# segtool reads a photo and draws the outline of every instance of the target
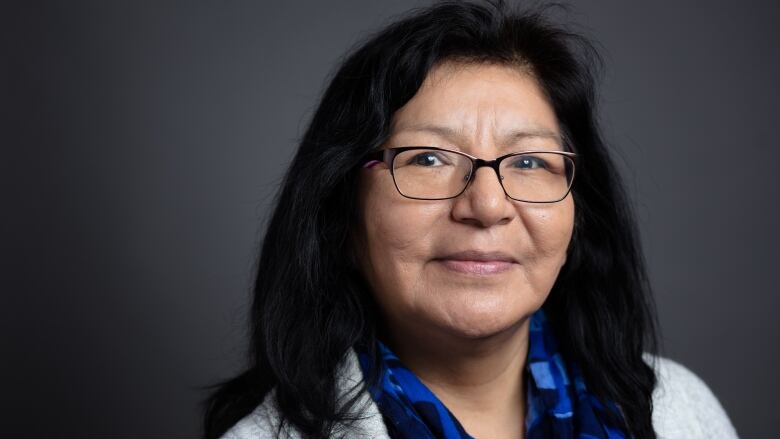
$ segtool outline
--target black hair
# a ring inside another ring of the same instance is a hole
[[[527,70],[548,96],[566,140],[566,148],[578,154],[577,174],[572,191],[576,207],[574,229],[564,266],[543,306],[558,339],[563,358],[578,362],[590,391],[602,401],[611,400],[619,406],[631,435],[637,438],[655,438],[652,426],[652,394],[657,378],[642,353],[657,353],[657,319],[632,210],[617,170],[601,137],[596,116],[596,81],[602,61],[590,40],[549,19],[549,6],[520,10],[496,1],[479,3],[446,1],[411,11],[359,45],[343,62],[324,93],[281,185],[260,251],[251,314],[251,340],[246,371],[218,385],[205,403],[205,437],[217,438],[259,404],[273,387],[283,419],[310,437],[328,437],[339,422],[349,421],[353,402],[336,405],[335,371],[350,349],[360,342],[369,346],[377,335],[378,317],[368,286],[349,251],[352,233],[358,222],[357,201],[358,176],[362,162],[387,139],[393,114],[413,97],[432,68],[441,62],[498,63]]]

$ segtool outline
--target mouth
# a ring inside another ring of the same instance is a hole
[[[474,275],[490,275],[502,273],[511,269],[518,263],[516,259],[505,253],[501,252],[486,252],[470,250],[468,251],[458,252],[449,254],[434,259],[435,262],[450,271],[458,273]]]

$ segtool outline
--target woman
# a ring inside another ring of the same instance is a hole
[[[489,437],[493,438],[598,437],[737,437],[718,400],[694,374],[672,361],[656,356],[656,322],[634,223],[616,171],[601,140],[594,115],[593,50],[585,39],[551,25],[541,12],[511,12],[501,4],[443,3],[419,10],[379,32],[345,60],[324,95],[285,178],[260,254],[252,317],[251,365],[246,372],[220,386],[207,403],[206,437]]]

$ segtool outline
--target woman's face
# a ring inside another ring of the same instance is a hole
[[[384,163],[363,170],[360,179],[361,228],[358,235],[360,263],[388,327],[413,333],[425,331],[470,338],[489,336],[520,325],[545,301],[564,262],[573,227],[574,205],[571,195],[556,203],[533,204],[510,200],[505,194],[493,169],[481,166],[468,189],[455,199],[427,201],[404,198],[396,189],[389,169]],[[457,150],[487,160],[512,152],[526,150],[563,150],[558,123],[553,110],[534,79],[516,68],[499,65],[445,63],[433,69],[416,95],[394,115],[391,132],[385,147],[416,146],[434,146]]]

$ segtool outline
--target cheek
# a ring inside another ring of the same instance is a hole
[[[378,295],[390,290],[406,290],[417,279],[424,264],[430,257],[434,242],[434,233],[437,225],[447,214],[447,203],[427,203],[423,201],[407,199],[398,194],[392,182],[378,178],[370,179],[366,178],[361,197],[361,206],[363,213],[363,250],[365,271],[369,281]]]
[[[560,266],[565,262],[567,249],[572,236],[574,221],[574,205],[572,197],[568,197],[555,204],[532,206],[525,206],[520,215],[522,221],[528,234],[528,238],[532,245],[532,253],[531,258],[539,262],[545,261]]]
[[[419,203],[414,204],[403,201],[394,200],[381,202],[368,202],[365,219],[366,241],[369,256],[375,265],[390,266],[418,261],[429,257],[431,245],[433,241],[432,233],[435,229],[435,225],[442,215],[441,209],[434,206],[426,206]]]

